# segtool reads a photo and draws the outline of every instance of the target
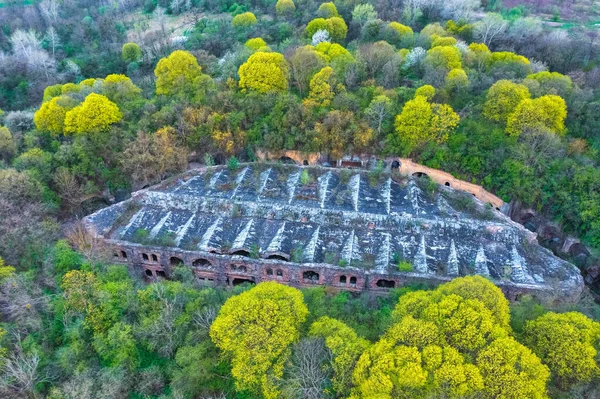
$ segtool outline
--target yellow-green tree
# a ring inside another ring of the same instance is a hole
[[[290,345],[299,339],[299,328],[308,315],[308,309],[304,303],[302,294],[299,290],[273,282],[261,283],[248,291],[227,300],[210,328],[210,335],[214,343],[231,360],[233,377],[238,390],[249,390],[268,399],[278,398],[277,380],[282,377],[284,365],[290,351]]]
[[[304,101],[305,105],[309,106],[328,107],[335,96],[331,86],[331,78],[334,70],[328,66],[323,68],[313,76],[310,82],[310,90],[308,98]]]
[[[328,317],[322,317],[312,324],[310,330],[310,335],[321,337],[325,340],[326,347],[330,350],[332,357],[331,363],[333,371],[332,386],[336,393],[341,396],[347,395],[352,382],[351,377],[356,362],[361,355],[369,346],[369,342],[362,338],[358,337],[355,331],[342,322]]]
[[[483,72],[489,65],[491,61],[492,53],[486,45],[482,43],[471,43],[468,47],[468,52],[466,53],[465,60],[466,64],[471,67],[478,70],[479,72]]]
[[[259,38],[253,38],[246,41],[245,46],[246,47],[253,51],[259,51],[257,50],[265,51],[269,50],[269,48],[266,43],[262,38],[258,37]]]
[[[457,44],[457,40],[453,37],[449,36],[448,37],[444,37],[436,35],[432,35],[431,38],[432,39],[431,48],[437,47],[440,46],[454,46]]]
[[[128,63],[141,61],[142,56],[142,51],[138,44],[131,42],[127,42],[122,47],[122,55],[121,53],[122,60]]]
[[[548,366],[559,384],[563,387],[579,382],[589,382],[593,378],[598,376],[600,371],[596,362],[597,351],[595,347],[600,338],[600,324],[577,312],[571,312],[560,314],[550,312],[534,320],[527,322],[524,331],[524,341],[533,352]]]
[[[253,90],[260,93],[275,92],[282,92],[287,90],[288,85],[289,71],[288,66],[282,54],[273,52],[258,52],[251,55],[245,63],[240,66],[238,73],[240,78],[239,85],[243,92],[249,90]]]
[[[461,56],[460,52],[456,47],[443,45],[432,48],[428,50],[427,55],[425,59],[426,64],[434,68],[444,68],[449,70],[457,68],[461,68]]]
[[[141,89],[134,84],[129,77],[122,74],[110,74],[102,81],[102,93],[109,98],[112,102],[120,103],[138,98],[141,93]]]
[[[251,12],[244,12],[246,13],[239,14],[235,16],[232,20],[232,26],[234,27],[243,28],[247,28],[256,24],[257,23],[257,19],[255,15]]]
[[[438,287],[436,291],[439,295],[458,295],[465,299],[475,299],[483,303],[487,309],[491,311],[496,323],[510,332],[510,327],[509,323],[510,317],[509,303],[500,289],[489,280],[481,276],[475,275],[455,279]]]
[[[448,104],[441,104],[429,103],[426,97],[419,95],[405,104],[400,114],[396,116],[395,127],[395,134],[390,137],[392,146],[401,151],[408,154],[421,145],[430,141],[440,143],[447,141],[449,135],[458,124],[460,118]]]
[[[7,127],[0,126],[0,159],[3,159],[7,161],[15,155],[17,150],[15,142],[12,135],[10,131]]]
[[[411,27],[401,24],[397,22],[390,22],[388,25],[389,31],[392,32],[392,41],[403,46],[408,45],[412,43],[414,37],[414,33]]]
[[[62,89],[61,91],[62,86],[61,84],[57,84],[55,85],[47,86],[44,90],[43,97],[43,101],[45,102],[50,100],[55,97],[60,96],[62,93]]]
[[[327,19],[321,18],[317,18],[312,20],[307,24],[306,31],[308,37],[311,38],[319,30],[326,30],[329,34],[332,40],[339,42],[343,41],[347,34],[348,28],[343,18],[339,17],[332,17]]]
[[[293,0],[278,0],[276,4],[276,11],[277,15],[283,16],[287,16],[291,15],[295,12],[296,8],[294,3]]]
[[[449,71],[445,78],[445,85],[447,89],[452,90],[461,90],[467,88],[469,81],[466,72],[461,68],[456,68]]]
[[[338,17],[339,15],[337,8],[333,2],[325,2],[320,5],[317,11],[317,15],[321,18],[325,18],[325,19],[333,17]]]
[[[483,115],[487,118],[491,120],[506,124],[509,115],[513,113],[518,105],[523,101],[530,98],[530,92],[526,86],[512,82],[508,80],[500,80],[490,87],[486,96],[486,101],[483,107]]]
[[[541,95],[552,94],[564,97],[570,95],[573,89],[573,83],[570,77],[556,72],[542,71],[527,76],[523,83],[529,87],[532,92],[536,97]]]
[[[506,132],[512,136],[518,136],[525,131],[530,130],[543,130],[559,134],[564,134],[564,121],[567,115],[567,109],[565,101],[561,97],[554,95],[547,95],[534,99],[526,99],[520,102],[513,113],[508,117],[507,121]]]
[[[85,99],[82,104],[68,111],[65,117],[65,125],[64,129],[65,133],[75,133],[80,134],[106,131],[112,124],[119,122],[122,118],[122,114],[117,105],[109,100],[106,96],[94,93],[90,93]]]
[[[3,259],[0,256],[0,283],[1,283],[8,278],[13,276],[15,272],[15,268],[11,266],[6,265]]]
[[[418,96],[424,96],[429,101],[431,101],[435,95],[436,91],[434,87],[430,85],[423,85],[416,89],[415,93],[415,97]]]
[[[199,66],[196,58],[190,53],[186,51],[178,50],[171,53],[168,57],[160,59],[154,71],[156,78],[156,95],[176,96],[180,98],[192,99],[201,98],[212,83],[212,79],[207,75],[202,73],[201,67]]]
[[[366,350],[359,359],[353,373],[353,381],[355,385],[351,395],[351,399],[386,398],[456,397],[468,397],[481,392],[483,388],[483,380],[476,366],[466,363],[464,357],[455,349],[445,344],[441,333],[435,323],[416,319],[411,316],[406,316],[393,325],[378,342]]]
[[[35,112],[34,117],[34,122],[38,130],[49,133],[54,136],[57,136],[63,133],[65,121],[66,112],[73,107],[73,101],[68,98],[57,96],[58,97],[53,97],[48,101],[43,103],[38,111]]]
[[[483,377],[484,385],[484,393],[486,398],[495,398],[518,399],[522,398],[535,399],[547,399],[546,384],[550,374],[548,369],[535,354],[512,338],[507,337],[496,340],[478,354],[476,363]]]

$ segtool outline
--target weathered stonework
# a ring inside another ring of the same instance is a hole
[[[470,195],[442,186],[435,192],[424,191],[415,179],[403,181],[388,174],[370,174],[363,171],[277,165],[260,163],[243,165],[236,172],[220,167],[191,171],[181,177],[133,194],[131,199],[96,212],[85,219],[86,227],[114,249],[115,261],[125,263],[148,278],[168,278],[178,263],[191,268],[198,279],[208,284],[236,285],[245,282],[255,283],[272,280],[298,287],[325,285],[345,290],[382,292],[411,283],[441,284],[459,276],[477,273],[488,277],[512,299],[523,293],[565,300],[576,300],[584,286],[577,268],[553,255],[535,242],[535,235]],[[399,262],[412,264],[412,272],[401,272],[398,268]]]

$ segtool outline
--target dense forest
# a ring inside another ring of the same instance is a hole
[[[540,303],[529,296],[509,305],[499,290],[482,278],[461,278],[438,288],[417,286],[400,289],[385,297],[339,293],[322,288],[302,290],[270,283],[232,289],[200,286],[187,268],[177,269],[174,280],[145,283],[110,261],[101,245],[85,235],[78,221],[84,215],[187,168],[189,162],[212,165],[256,160],[256,149],[320,152],[335,160],[347,154],[402,155],[482,186],[509,202],[533,208],[597,251],[600,247],[600,49],[597,2],[475,1],[471,0],[340,1],[320,3],[307,0],[250,1],[212,0],[52,0],[32,1],[0,0],[0,301],[0,396],[13,398],[389,398],[591,398],[600,396],[596,348],[600,339],[599,311],[588,292],[576,305]]]

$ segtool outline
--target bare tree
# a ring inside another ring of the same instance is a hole
[[[284,388],[282,390],[283,396],[288,399],[320,399],[326,397],[324,389],[329,379],[329,372],[328,365],[331,359],[331,353],[325,346],[323,339],[319,338],[304,338],[294,346],[291,362],[287,368],[287,375]]]
[[[0,367],[0,393],[4,393],[10,397],[23,397],[36,398],[40,397],[35,388],[37,384],[47,381],[48,378],[40,374],[38,368],[39,368],[40,358],[37,352],[25,353],[21,346],[19,333],[17,336],[17,344],[13,352],[4,361]]]
[[[477,39],[485,44],[489,47],[492,42],[496,39],[498,35],[502,33],[506,30],[508,26],[508,22],[499,14],[495,13],[488,13],[484,18],[474,24],[474,28],[473,33],[476,39]]]
[[[217,308],[213,307],[208,307],[204,309],[195,313],[192,320],[195,325],[207,331],[211,328],[210,327],[216,318],[218,313]]]
[[[56,49],[60,46],[61,43],[58,34],[52,25],[47,31],[45,37],[45,38],[48,42],[49,43],[52,50],[52,55],[54,58]]]
[[[43,0],[39,3],[39,7],[44,17],[49,24],[52,25],[58,21],[58,14],[60,5],[59,4],[59,0]]]

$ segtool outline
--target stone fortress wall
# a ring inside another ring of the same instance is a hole
[[[454,177],[449,173],[422,165],[414,162],[407,158],[389,157],[382,160],[388,168],[399,169],[400,174],[408,176],[421,176],[426,175],[439,185],[447,186],[452,188],[470,193],[484,203],[488,203],[498,210],[505,212],[508,210],[508,205],[501,199],[478,185],[461,180]],[[257,151],[258,158],[262,160],[290,160],[299,165],[321,165],[326,162],[320,153],[302,153],[298,151],[288,150],[287,151],[273,152]],[[358,155],[356,156],[347,156],[334,162],[336,167],[367,167],[369,162],[378,161],[374,157],[367,155]]]
[[[376,294],[386,294],[390,289],[399,288],[411,284],[424,284],[433,286],[449,282],[452,277],[420,274],[411,272],[387,274],[376,273],[353,267],[344,267],[327,264],[294,263],[277,256],[270,256],[266,258],[252,258],[245,255],[229,254],[221,254],[199,251],[188,251],[177,248],[148,246],[115,240],[105,240],[113,250],[113,262],[127,265],[131,270],[150,281],[162,278],[171,278],[174,268],[179,265],[189,267],[200,283],[206,285],[234,286],[245,283],[255,284],[266,281],[274,281],[299,288],[327,286],[334,290],[357,292],[367,291]],[[522,295],[533,295],[543,300],[555,299],[556,293],[550,287],[541,291],[539,286],[529,286],[522,284],[514,284],[510,282],[495,282],[511,302]],[[573,300],[579,297],[579,293],[573,293]]]

